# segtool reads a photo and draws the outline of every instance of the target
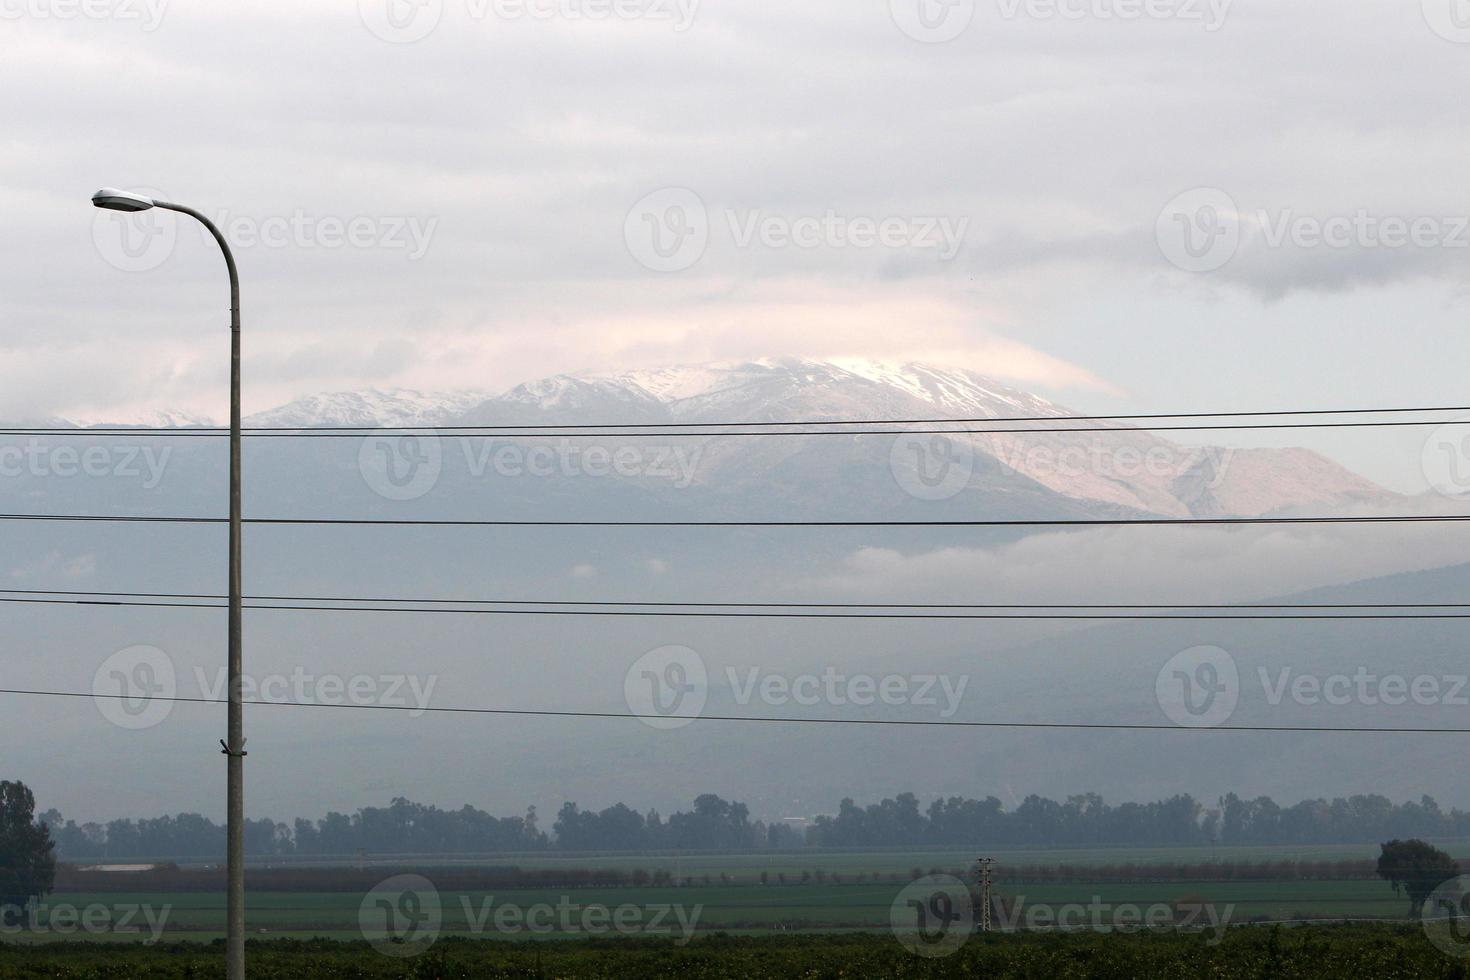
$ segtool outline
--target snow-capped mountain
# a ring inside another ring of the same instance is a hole
[[[63,421],[58,420],[52,425],[71,426],[84,428],[97,426],[108,427],[167,428],[187,428],[210,427],[217,424],[207,416],[178,409],[163,409],[116,417],[102,417],[82,416]]]
[[[751,438],[703,434],[663,439],[699,462],[689,478],[695,492],[677,498],[685,506],[695,497],[716,509],[759,500],[767,511],[887,513],[912,507],[914,500],[902,492],[931,478],[926,469],[959,462],[969,474],[943,498],[948,507],[989,516],[1127,512],[1171,516],[1250,516],[1296,509],[1392,504],[1396,496],[1314,452],[1303,449],[1229,450],[1176,443],[1140,428],[1101,431],[1066,408],[968,369],[917,363],[896,364],[854,359],[830,361],[785,357],[748,361],[558,375],[528,382],[497,395],[471,389],[438,393],[404,389],[373,389],[308,396],[247,418],[247,425],[273,427],[567,424],[607,427],[664,423],[741,423],[988,419],[994,433],[925,434],[898,448],[893,435],[804,433]],[[152,421],[158,425],[208,425],[208,420],[170,413]],[[651,494],[665,489],[655,481],[643,481]]]
[[[251,594],[579,602],[1270,602],[1305,585],[1328,586],[1460,560],[1452,538],[1425,524],[1365,534],[1308,528],[1085,529],[953,528],[923,521],[1413,512],[1415,507],[1307,449],[1228,450],[1176,443],[1141,429],[1101,432],[1071,410],[970,370],[945,365],[775,359],[633,371],[572,373],[527,382],[502,393],[373,390],[313,396],[249,417],[253,426],[597,423],[598,438],[547,434],[511,441],[493,432],[408,439],[263,439],[246,442],[245,505],[249,518],[500,521],[508,527],[259,526],[249,529],[246,581]],[[969,680],[964,720],[1158,722],[1158,670],[1181,650],[1208,643],[1231,651],[1246,682],[1290,652],[1292,666],[1387,663],[1407,677],[1455,670],[1453,630],[1436,622],[1117,622],[1070,638],[1077,624],[1035,621],[702,619],[628,616],[358,616],[258,611],[248,625],[253,670],[352,669],[375,675],[418,671],[441,679],[442,705],[624,712],[627,670],[650,651],[674,644],[697,651],[709,666],[712,714],[791,713],[795,708],[735,703],[731,672],[914,671]],[[569,784],[603,807],[621,799],[629,782],[684,800],[716,784],[762,808],[894,792],[988,794],[996,780],[1060,794],[1090,787],[1139,795],[1176,790],[1179,772],[1270,793],[1294,784],[1275,741],[1243,752],[1233,739],[1204,745],[1155,733],[986,735],[960,763],[920,729],[695,725],[677,734],[589,721],[580,727],[508,728],[492,762],[460,766],[437,792],[487,805],[552,800]],[[36,523],[11,527],[1,574],[21,587],[192,593],[223,590],[222,536],[213,527]],[[95,440],[115,453],[105,477],[65,468],[0,476],[17,513],[212,517],[224,510],[226,457],[220,440],[129,438]],[[70,684],[84,687],[108,652],[144,642],[165,644],[184,681],[218,665],[219,618],[169,610],[117,608],[62,618],[52,606],[18,607],[10,616],[34,616],[44,656],[17,658],[15,686],[46,686],[53,662],[81,650]],[[618,423],[1022,419],[989,427],[1029,431],[897,438],[878,425],[826,426],[838,435],[609,435]],[[463,750],[465,731],[428,721],[411,731],[372,731],[383,757],[357,784],[365,792],[425,779],[422,758]],[[299,712],[305,731],[258,722],[252,750],[284,774],[305,744],[337,771],[368,736],[320,713]],[[1303,739],[1283,744],[1317,763],[1328,792],[1371,773],[1389,787],[1410,787],[1401,746],[1334,754]],[[1450,601],[1464,577],[1397,585],[1369,582],[1336,602]],[[635,522],[897,522],[904,527],[646,527]],[[1298,714],[1256,701],[1239,706],[1244,723],[1296,724]],[[186,759],[194,728],[160,728],[159,757]],[[590,457],[588,449],[633,450],[631,473]],[[934,718],[926,709],[873,707],[893,717]],[[86,447],[88,439],[57,437],[54,446]],[[581,521],[625,527],[549,527]],[[361,711],[352,725],[379,724]]]
[[[909,416],[894,413],[901,408],[925,410],[919,416],[958,418],[1061,417],[1072,414],[1052,403],[971,371],[915,363],[895,364],[855,358],[826,362],[800,358],[768,358],[755,361],[631,371],[616,374],[569,376],[564,381],[616,386],[645,393],[666,406],[673,421],[757,421],[889,419]]]
[[[828,362],[799,358],[769,358],[756,361],[556,376],[523,385],[477,406],[459,421],[466,424],[567,423],[715,423],[934,419],[1043,420],[994,425],[999,435],[956,434],[940,444],[916,443],[923,452],[947,453],[954,443],[974,472],[961,498],[1017,499],[1018,494],[1047,492],[1088,504],[1170,516],[1256,515],[1295,508],[1388,503],[1395,495],[1306,449],[1229,450],[1181,445],[1143,430],[1069,432],[1069,428],[1095,429],[1100,423],[1069,422],[1077,413],[971,370],[916,363],[896,364],[850,359]],[[734,494],[809,495],[829,501],[847,487],[833,487],[833,474],[842,473],[847,486],[860,485],[857,468],[905,480],[889,469],[910,465],[893,454],[893,436],[795,436],[775,438],[711,438],[700,440],[699,483]]]
[[[247,416],[244,421],[246,426],[271,427],[366,426],[419,426],[447,424],[491,396],[486,391],[462,390],[432,393],[400,388],[372,389],[358,391],[331,393],[302,397],[280,407]]]

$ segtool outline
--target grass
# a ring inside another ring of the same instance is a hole
[[[402,947],[390,952],[417,955],[389,956],[364,943],[253,941],[247,953],[252,980],[333,980],[387,978],[406,980],[514,980],[551,977],[580,980],[638,977],[653,980],[812,980],[970,977],[1117,980],[1145,977],[1178,980],[1208,976],[1217,980],[1301,980],[1348,977],[1466,980],[1467,962],[1436,949],[1417,928],[1373,925],[1300,928],[1240,928],[1216,942],[1202,935],[1167,933],[973,936],[950,956],[934,959],[919,957],[889,936],[859,935],[744,938],[722,935],[698,939],[686,946],[655,940],[584,940],[551,944],[491,943],[443,939],[430,948]],[[222,945],[178,944],[151,947],[72,944],[29,948],[0,945],[0,980],[131,980],[199,980],[223,976]]]
[[[716,931],[888,930],[892,906],[904,884],[870,882],[862,884],[721,885],[682,887],[535,889],[495,892],[441,892],[442,935],[481,935],[488,938],[565,938],[597,931],[603,909],[628,908],[632,931],[649,929]],[[1387,884],[1378,880],[1314,881],[1281,882],[1189,882],[1106,884],[1039,884],[998,888],[1023,917],[1029,909],[1067,905],[1171,906],[1182,899],[1209,903],[1233,922],[1319,918],[1402,918],[1407,912],[1405,900],[1394,895]],[[48,896],[34,932],[14,933],[4,938],[34,942],[80,939],[215,939],[224,925],[223,897],[209,893],[131,893],[59,893]],[[359,914],[365,895],[351,892],[255,892],[248,895],[247,926],[257,936],[359,938]],[[106,909],[107,921],[117,923],[134,908],[129,925],[140,931],[122,935],[69,928],[69,909]],[[532,907],[555,924],[544,933],[529,933],[522,918]],[[151,928],[165,913],[160,934]],[[58,908],[64,914],[53,923],[52,915]]]
[[[692,852],[686,854],[660,853],[649,854],[536,852],[456,858],[416,857],[411,863],[398,857],[381,859],[381,864],[452,867],[495,865],[512,865],[525,869],[559,869],[666,870],[678,877],[717,878],[723,873],[739,880],[756,879],[763,870],[773,878],[779,873],[799,877],[803,871],[837,873],[842,875],[907,873],[913,867],[968,867],[981,852],[972,847],[901,850],[855,850],[799,849],[734,853]],[[1346,844],[1342,845],[1299,845],[1057,848],[1041,849],[984,849],[985,855],[997,857],[999,866],[1159,864],[1243,863],[1250,862],[1368,860],[1378,857],[1377,844]],[[1470,841],[1434,842],[1454,857],[1470,860]]]

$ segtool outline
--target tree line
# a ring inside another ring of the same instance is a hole
[[[710,794],[698,796],[691,809],[662,816],[656,811],[640,812],[621,802],[598,811],[565,802],[549,830],[543,830],[534,806],[520,816],[498,817],[469,805],[451,811],[397,797],[386,807],[365,807],[351,814],[331,812],[317,821],[299,818],[288,824],[267,819],[246,821],[246,852],[254,856],[389,854],[458,854],[552,850],[571,851],[736,850],[779,848],[915,847],[936,845],[1039,846],[1370,843],[1395,838],[1470,838],[1470,812],[1443,808],[1430,797],[1400,804],[1378,795],[1309,800],[1284,808],[1265,796],[1249,800],[1229,793],[1211,807],[1186,794],[1148,803],[1109,804],[1097,794],[1081,794],[1057,801],[1033,795],[1008,810],[998,798],[941,797],[922,807],[915,794],[906,793],[864,806],[842,799],[835,814],[819,816],[799,829],[787,823],[752,820],[747,805]],[[214,857],[224,853],[225,828],[200,814],[78,823],[53,810],[41,814],[62,859],[72,862]]]
[[[1470,837],[1470,811],[1444,810],[1430,797],[1397,805],[1382,795],[1358,795],[1330,800],[1313,799],[1284,808],[1265,796],[1247,800],[1231,792],[1211,808],[1186,793],[1155,802],[1110,805],[1098,794],[1074,795],[1061,802],[1031,794],[1010,811],[994,796],[979,800],[956,797],[936,799],[922,810],[915,795],[908,793],[863,807],[845,798],[835,816],[818,816],[806,835],[807,843],[823,847],[972,844],[977,842],[1005,846],[1171,845],[1252,845],[1370,843],[1398,837]]]

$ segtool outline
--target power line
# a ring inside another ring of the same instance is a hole
[[[1010,428],[967,428],[803,429],[783,430],[747,428],[761,423],[740,423],[745,429],[712,431],[677,429],[668,424],[657,430],[597,431],[589,427],[564,426],[539,430],[534,425],[504,430],[493,427],[427,427],[339,429],[318,428],[242,430],[245,438],[316,438],[320,439],[363,438],[375,432],[384,437],[408,436],[469,435],[479,432],[502,439],[541,439],[553,437],[615,439],[816,436],[974,435],[1118,432],[1142,433],[1178,431],[1183,432],[1418,427],[1458,424],[1456,420],[1435,419],[1429,420],[1171,425],[1156,426],[1070,426]],[[208,429],[0,429],[0,437],[97,435],[102,437],[143,436],[150,438],[224,438],[227,431]],[[909,423],[896,421],[866,424],[904,425]],[[951,420],[964,425],[967,420]],[[1066,421],[1065,417],[1048,421]]]
[[[1077,527],[1295,525],[1456,523],[1470,521],[1470,514],[1292,517],[1079,519],[924,520],[906,521],[810,521],[528,520],[334,518],[246,518],[243,523],[255,525],[312,526],[493,527],[567,527],[804,528],[1005,527]],[[79,522],[211,525],[228,523],[227,518],[165,516],[0,514],[0,521]]]
[[[305,429],[321,432],[425,432],[510,430],[518,431],[607,428],[632,430],[710,428],[742,426],[746,428],[878,425],[912,425],[917,424],[1074,421],[1140,421],[1176,419],[1235,418],[1470,412],[1467,406],[1436,406],[1431,407],[1286,410],[1231,412],[1132,414],[1084,416],[1065,415],[972,417],[964,418],[935,417],[898,419],[692,422],[551,424],[498,424],[419,426],[316,426],[306,427],[260,426],[242,429],[246,433],[300,432]],[[203,434],[228,433],[228,428],[217,426],[175,428],[131,426],[60,427],[0,427],[0,434],[120,434],[187,432]]]
[[[587,600],[438,598],[335,596],[292,596],[258,595],[244,598],[262,602],[446,604],[537,606],[692,608],[895,609],[929,609],[952,610],[1002,609],[1068,610],[1081,609],[1111,610],[1200,609],[1238,610],[1403,608],[1410,609],[1470,608],[1470,603],[1186,603],[1095,603],[1046,604],[1028,603],[937,603],[877,602],[697,601]],[[225,595],[213,593],[166,593],[105,591],[0,589],[0,595],[37,596],[121,597],[130,599],[225,600]]]
[[[299,702],[260,700],[244,700],[244,704],[279,707],[351,709],[444,714],[652,721],[666,722],[672,717],[694,721],[767,724],[1049,730],[1162,731],[1181,733],[1239,732],[1244,733],[1400,734],[1413,735],[1470,734],[1470,729],[1432,728],[1393,728],[1354,726],[1323,727],[1222,725],[1209,728],[1186,728],[1170,724],[1141,724],[965,721],[950,719],[909,720],[899,719],[854,719],[724,715],[668,716],[613,712],[426,706],[359,703]],[[49,697],[73,699],[140,700],[137,696],[25,689],[0,689],[0,695]],[[226,705],[226,700],[177,696],[167,697],[146,695],[145,699],[170,703]]]
[[[913,612],[831,612],[759,611],[575,608],[482,608],[435,606],[352,606],[296,603],[290,604],[247,603],[244,608],[257,610],[370,613],[622,618],[779,619],[948,621],[963,620],[1021,621],[1232,621],[1354,621],[1459,620],[1470,619],[1470,612],[1450,613],[1200,613],[1006,613],[984,612],[960,613]],[[0,594],[0,603],[147,608],[224,609],[228,606],[218,602],[178,601],[143,601],[131,599],[73,598],[26,598]],[[333,600],[343,602],[369,600]]]

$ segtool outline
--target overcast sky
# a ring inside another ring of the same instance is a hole
[[[222,262],[194,223],[155,211],[130,219],[90,208],[90,193],[109,184],[192,205],[215,217],[237,248],[244,287],[247,410],[263,410],[304,394],[374,387],[499,389],[556,373],[790,354],[927,360],[977,370],[1091,413],[1468,405],[1470,22],[1463,0],[378,0],[0,0],[0,419],[124,418],[163,408],[225,416],[228,325]],[[1438,528],[1393,538],[1299,530],[1258,535],[1159,533],[1126,550],[1111,530],[909,554],[855,538],[840,561],[814,564],[810,580],[844,599],[999,583],[1135,602],[1185,581],[1201,599],[1251,597],[1463,560],[1459,538]],[[606,639],[584,624],[476,632],[466,624],[298,625],[254,619],[262,662],[404,664],[406,651],[461,649],[442,669],[449,702],[557,705],[556,687],[618,704],[626,664],[690,631],[620,625],[602,686],[588,685],[578,651]],[[419,744],[379,719],[335,728],[304,770],[298,745],[339,722],[305,717],[255,730],[263,778],[251,806],[280,817],[415,793],[451,804],[494,791],[496,806],[586,791],[586,775],[554,768],[515,783],[484,779],[487,761],[424,774]],[[117,788],[113,757],[79,750],[115,732],[93,716],[58,737],[53,704],[30,704],[28,781],[68,812],[106,816],[218,800],[213,736],[157,728],[157,746],[193,761]],[[77,691],[111,652],[144,643],[176,651],[181,663],[217,663],[222,632],[209,620],[47,617],[39,607],[14,621],[27,653],[17,683]],[[163,551],[162,539],[69,537],[49,526],[45,551],[23,536],[12,541],[17,588],[190,574],[196,551]],[[310,540],[295,551],[252,550],[251,567],[300,577],[275,588],[352,590],[352,574],[425,582],[439,552],[396,544],[392,562],[353,559]],[[1398,490],[1422,491],[1422,431],[1249,434],[1251,444],[1310,443]],[[612,583],[663,596],[662,574],[689,581],[690,556],[593,545],[564,562],[592,596]],[[729,648],[882,659],[918,647],[907,627],[806,645],[776,628],[730,632]],[[505,686],[481,659],[525,639],[524,679]],[[523,564],[531,546],[490,547],[464,567]],[[1002,648],[989,632],[974,634],[974,650]],[[1424,787],[1463,803],[1470,788]],[[1153,720],[1153,687],[1133,692]]]
[[[1092,411],[1465,404],[1470,138],[1463,106],[1470,42],[1449,0],[1350,4],[1321,0],[811,0],[802,4],[668,0],[265,0],[247,5],[124,0],[0,0],[0,175],[8,211],[0,252],[0,414],[117,416],[163,406],[223,415],[226,321],[220,260],[195,227],[168,216],[122,219],[87,206],[97,186],[145,187],[218,216],[239,248],[247,335],[247,409],[262,409],[304,393],[372,386],[501,388],[553,372],[789,353],[936,359],[985,371]]]

